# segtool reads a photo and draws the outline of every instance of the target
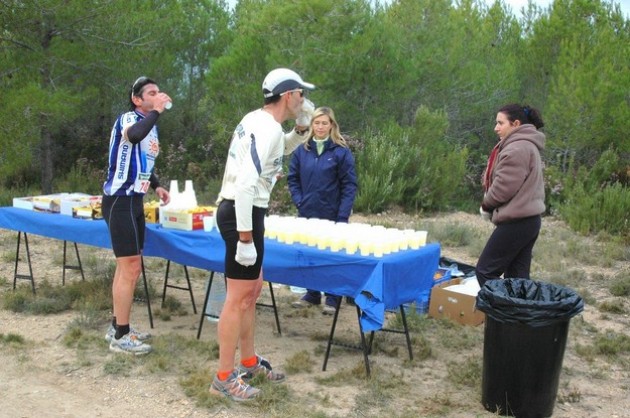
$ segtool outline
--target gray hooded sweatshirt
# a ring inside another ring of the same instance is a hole
[[[543,173],[543,164],[541,158],[541,151],[544,150],[545,135],[530,124],[523,124],[510,133],[500,144],[497,158],[492,171],[491,184],[483,199],[483,207],[493,208],[492,223],[499,224],[541,214],[545,211],[545,195]]]

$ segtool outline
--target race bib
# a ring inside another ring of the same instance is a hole
[[[150,173],[139,173],[139,174],[134,184],[134,192],[141,194],[145,194],[148,192],[150,185]]]

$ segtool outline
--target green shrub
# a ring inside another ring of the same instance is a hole
[[[573,230],[583,234],[587,234],[604,231],[626,237],[630,236],[630,190],[618,183],[602,188],[603,189],[590,190],[581,185],[576,185],[571,192],[569,198],[560,206],[560,213]]]
[[[406,169],[404,173],[408,181],[412,179],[405,190],[404,199],[400,204],[411,211],[421,209],[431,211],[446,209],[455,205],[460,198],[466,172],[466,161],[468,157],[468,150],[463,147],[450,143],[446,135],[449,126],[447,114],[442,111],[431,112],[426,106],[422,106],[416,111],[413,128],[409,133],[410,138],[408,148],[405,152],[407,159]]]
[[[570,170],[566,178],[561,200],[558,209],[560,214],[574,231],[584,234],[598,233],[603,231],[613,235],[619,235],[627,240],[630,235],[630,191],[619,173],[623,171],[622,162],[613,150],[606,150],[600,157],[592,169],[588,170],[583,166],[576,170]]]
[[[80,192],[94,195],[98,195],[102,193],[102,186],[105,178],[104,167],[95,167],[94,163],[85,158],[78,160],[71,168],[63,178],[55,181],[54,189],[60,192]]]
[[[612,301],[606,301],[602,302],[599,306],[599,311],[604,312],[615,314],[624,314],[626,311],[624,307],[623,302],[620,300],[614,300]]]
[[[403,192],[407,179],[401,174],[400,169],[404,165],[405,153],[411,152],[402,145],[407,142],[408,137],[403,134],[399,128],[391,126],[389,130],[382,132],[369,132],[365,137],[362,150],[355,155],[356,169],[359,187],[354,206],[355,211],[369,213],[377,213],[402,200]]]
[[[8,334],[0,334],[0,344],[5,344],[7,345],[12,344],[18,346],[23,346],[26,342],[24,337],[18,334],[10,333]]]
[[[610,285],[610,292],[615,296],[630,296],[630,272],[619,272],[614,279]]]
[[[624,334],[620,334],[612,331],[607,331],[607,332],[598,336],[595,341],[594,346],[598,354],[605,355],[617,355],[621,353],[626,353],[630,352],[630,337]]]
[[[362,149],[355,154],[359,190],[354,207],[356,211],[368,213],[377,213],[396,205],[410,211],[433,211],[455,206],[460,194],[465,172],[468,152],[466,148],[456,147],[449,143],[446,133],[448,129],[448,119],[444,111],[430,111],[426,106],[421,106],[416,112],[413,126],[404,129],[392,122],[383,131],[369,131],[365,136]]]
[[[474,228],[468,225],[458,222],[452,223],[436,223],[431,231],[432,240],[439,242],[444,246],[451,247],[461,247],[470,245],[477,241],[479,237],[478,234]]]

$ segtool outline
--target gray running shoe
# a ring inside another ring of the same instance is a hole
[[[257,354],[258,362],[255,366],[249,368],[245,367],[241,364],[239,365],[238,370],[241,375],[243,380],[247,382],[254,378],[256,376],[261,374],[264,375],[267,380],[274,383],[279,383],[285,380],[286,376],[282,373],[273,371],[269,361],[262,357]]]
[[[247,401],[252,400],[258,396],[261,392],[260,390],[249,385],[243,381],[238,371],[239,370],[234,370],[230,376],[224,381],[219,380],[216,374],[208,391],[212,394],[227,397],[235,401]]]
[[[113,338],[110,343],[109,347],[110,351],[121,353],[137,355],[142,355],[150,353],[152,351],[152,347],[148,344],[144,343],[129,333],[125,335],[120,339]]]
[[[300,299],[291,303],[291,306],[295,308],[309,308],[313,306],[315,306],[315,304],[307,300],[301,299]]]
[[[147,341],[153,336],[149,333],[143,332],[141,332],[137,330],[132,327],[130,327],[130,333],[128,334],[135,336],[138,340],[143,341]],[[108,342],[111,342],[115,335],[116,329],[110,324],[104,339]]]

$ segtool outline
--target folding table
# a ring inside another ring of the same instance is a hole
[[[358,321],[362,339],[361,349],[365,356],[366,370],[369,376],[368,357],[371,345],[372,332],[369,345],[362,334],[379,330],[396,332],[384,327],[385,309],[400,309],[409,351],[410,342],[402,305],[416,300],[422,292],[432,286],[434,274],[438,267],[440,244],[433,243],[415,250],[406,250],[378,257],[323,250],[300,244],[284,244],[272,239],[265,239],[265,258],[263,264],[263,276],[265,281],[313,289],[354,298],[357,306]],[[163,228],[159,225],[150,225],[147,229],[146,255],[165,257],[182,264],[217,272],[224,272],[224,245],[218,231],[182,231]],[[330,352],[330,345],[334,344],[335,321],[334,320],[324,364],[324,371]]]
[[[423,290],[430,289],[440,256],[440,246],[436,242],[414,250],[405,250],[379,257],[324,250],[300,244],[285,244],[266,238],[263,274],[265,281],[313,289],[354,298],[357,308],[358,322],[363,341],[363,333],[384,330],[385,314],[386,309],[400,309],[403,304],[416,300]],[[144,255],[163,258],[184,265],[207,270],[211,272],[224,272],[224,244],[218,231],[207,232],[202,230],[184,231],[164,228],[158,224],[147,224]],[[17,208],[0,207],[0,227],[104,248],[110,248],[109,234],[104,222],[74,219],[65,215],[39,213]],[[364,340],[361,346],[369,375],[368,355],[370,347]],[[324,365],[324,370],[334,335],[334,327],[332,327]],[[408,332],[405,323],[406,336],[409,348]]]

